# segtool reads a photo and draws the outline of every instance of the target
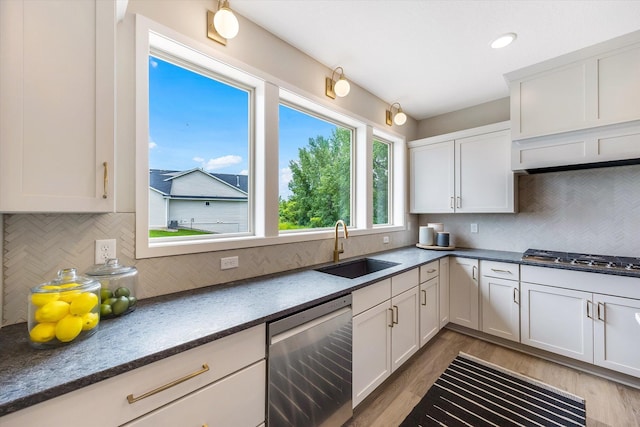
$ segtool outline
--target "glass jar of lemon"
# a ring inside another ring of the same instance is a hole
[[[57,277],[52,281],[33,287],[29,295],[29,312],[28,325],[29,337],[31,345],[37,348],[45,348],[67,344],[81,339],[91,335],[97,331],[100,318],[100,283],[96,280],[78,275],[75,268],[59,270]]]

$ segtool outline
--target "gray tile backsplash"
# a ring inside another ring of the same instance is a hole
[[[479,248],[522,252],[528,248],[640,257],[640,165],[548,173],[533,175],[521,175],[518,180],[519,200],[519,210],[517,214],[455,214],[419,215],[419,225],[425,225],[429,222],[441,222],[445,224],[445,231],[450,232],[455,245],[459,247]],[[470,233],[470,223],[478,223],[479,233]]]

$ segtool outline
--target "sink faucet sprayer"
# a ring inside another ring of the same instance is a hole
[[[348,232],[347,227],[343,220],[338,220],[335,225],[335,238],[333,256],[333,261],[337,263],[339,260],[339,254],[344,253],[343,243],[340,244],[340,249],[338,249],[338,229],[340,224],[342,225],[344,233],[344,238],[347,239],[348,237]]]

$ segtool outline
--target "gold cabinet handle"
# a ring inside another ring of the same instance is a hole
[[[145,393],[135,398],[132,393],[126,397],[129,404],[132,404],[138,401],[151,396],[160,392],[168,389],[179,384],[195,377],[208,371],[209,371],[209,367],[206,363],[202,365],[202,369],[187,375],[174,381],[159,387],[155,389]]]
[[[430,274],[435,272],[438,270],[434,269],[431,269],[427,270],[427,274],[428,273]]]
[[[491,268],[492,271],[498,273],[503,273],[512,274],[512,272],[508,270],[499,269]]]
[[[423,297],[423,301],[422,301],[421,305],[426,306],[427,304],[427,294],[426,290],[422,290],[421,292]]]
[[[391,322],[388,326],[392,328],[393,328],[394,322],[393,320],[394,316],[394,312],[392,308],[387,309],[391,312]]]
[[[605,320],[606,318],[606,307],[604,303],[598,302],[597,305],[597,319],[603,321],[607,321]],[[602,310],[601,308],[602,306]]]
[[[392,320],[392,323],[397,324],[399,323],[399,313],[398,306],[394,305],[393,307],[395,314],[395,321]]]
[[[452,195],[450,198],[450,209],[452,209],[453,211],[454,207],[454,198]]]
[[[103,194],[102,198],[105,199],[108,197],[108,189],[109,179],[108,168],[108,164],[107,162],[103,162],[104,171],[103,184]]]
[[[461,208],[461,198],[462,197],[458,196],[456,198],[456,206],[457,208]]]

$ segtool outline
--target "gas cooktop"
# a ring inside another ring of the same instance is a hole
[[[534,263],[566,265],[579,268],[592,269],[627,271],[631,271],[640,273],[640,258],[602,255],[585,254],[566,252],[551,251],[536,249],[528,249],[523,253],[522,260]]]

